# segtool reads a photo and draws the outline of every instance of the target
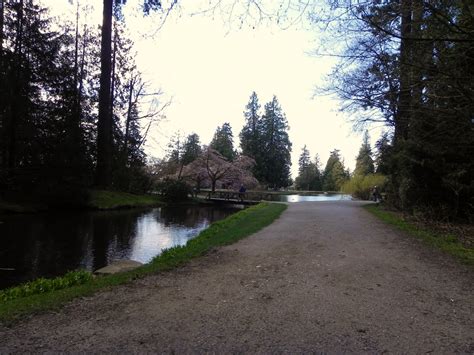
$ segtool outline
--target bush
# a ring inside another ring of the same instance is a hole
[[[187,200],[188,196],[191,192],[190,187],[184,182],[180,180],[176,180],[167,178],[157,184],[157,188],[161,195],[163,200],[177,202]]]
[[[354,176],[342,186],[342,191],[347,194],[350,194],[354,197],[365,200],[370,200],[373,187],[377,185],[379,192],[383,192],[385,188],[386,180],[387,180],[385,176],[380,174],[370,174],[365,176],[361,175],[356,175]]]

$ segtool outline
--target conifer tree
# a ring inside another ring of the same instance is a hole
[[[340,155],[340,152],[337,148],[330,152],[330,156],[327,161],[323,176],[323,191],[339,191],[343,184],[349,177],[347,171],[346,171]]]
[[[234,160],[236,156],[236,153],[234,149],[233,140],[233,136],[232,129],[229,123],[225,122],[222,126],[219,126],[216,130],[212,140],[210,144],[210,147],[220,153],[224,157],[230,161]]]
[[[254,91],[250,97],[249,101],[244,112],[245,122],[242,130],[239,135],[240,139],[240,146],[242,150],[242,154],[251,157],[256,161],[253,169],[254,176],[260,181],[264,181],[264,146],[262,140],[262,119],[259,112],[261,107],[257,95]]]
[[[322,188],[321,181],[321,177],[319,156],[317,154],[312,162],[310,158],[310,153],[307,149],[305,145],[300,156],[299,161],[299,175],[295,180],[296,190],[303,190],[320,191]]]
[[[275,189],[282,187],[287,187],[290,183],[291,152],[292,146],[288,134],[289,126],[286,118],[275,95],[272,100],[265,105],[265,111],[262,117],[261,139],[262,155],[262,159],[261,164],[256,166],[256,177],[262,179],[264,183]]]
[[[370,145],[370,138],[367,130],[366,130],[363,138],[363,142],[359,150],[358,156],[356,158],[356,166],[354,171],[354,175],[358,175],[363,176],[374,173],[375,171],[374,164],[372,156],[372,151]]]
[[[259,104],[257,95],[254,91],[251,96],[244,112],[245,122],[241,132],[239,136],[240,138],[240,146],[242,150],[242,154],[255,158],[259,155],[259,141],[261,124],[259,112],[261,106]]]
[[[182,157],[182,161],[184,165],[188,165],[189,164],[199,157],[199,156],[202,152],[202,149],[199,136],[195,133],[189,135],[188,136],[184,144]]]

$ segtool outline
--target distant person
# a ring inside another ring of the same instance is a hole
[[[375,202],[379,202],[377,201],[381,200],[381,196],[378,190],[378,187],[376,186],[375,185],[372,191],[372,200]]]
[[[242,183],[239,190],[239,197],[241,200],[242,201],[243,201],[244,193],[245,195],[246,189],[245,187]]]

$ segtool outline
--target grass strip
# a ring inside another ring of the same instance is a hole
[[[470,248],[467,248],[459,242],[455,235],[447,234],[442,234],[436,233],[428,229],[422,228],[402,219],[398,214],[383,209],[379,206],[373,205],[368,205],[364,207],[374,215],[388,224],[392,225],[408,234],[421,240],[428,245],[436,248],[453,256],[465,264],[474,265],[474,249]]]
[[[163,203],[158,196],[150,195],[136,195],[128,193],[116,191],[94,190],[90,190],[90,199],[89,203],[90,207],[98,209],[111,209],[131,207],[143,207],[156,205],[163,204]]]
[[[215,247],[231,244],[258,231],[273,222],[288,207],[284,204],[262,203],[238,212],[222,220],[213,223],[196,237],[192,239],[184,246],[177,246],[166,250],[147,264],[132,271],[102,277],[98,277],[79,285],[49,292],[36,294],[26,297],[9,300],[5,302],[0,302],[0,321],[5,324],[10,324],[23,316],[48,310],[56,309],[75,298],[88,296],[100,290],[129,282],[135,279],[158,272],[172,269],[183,265],[193,258],[200,256]]]

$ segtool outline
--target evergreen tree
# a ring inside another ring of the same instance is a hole
[[[348,35],[346,51],[343,57],[347,59],[338,66],[332,76],[334,80],[333,90],[345,101],[345,107],[365,114],[357,119],[359,124],[373,121],[384,122],[393,132],[390,144],[383,143],[389,153],[378,167],[389,175],[388,198],[396,206],[408,212],[419,211],[425,213],[429,211],[431,218],[459,218],[470,219],[474,215],[472,177],[474,173],[474,132],[472,125],[473,100],[469,94],[474,88],[474,44],[472,40],[474,32],[474,18],[466,1],[410,1],[354,2],[344,1],[331,2],[331,18],[338,17],[341,32]]]
[[[323,191],[339,191],[345,181],[349,178],[348,173],[345,169],[344,165],[341,158],[340,153],[338,149],[334,149],[330,154],[330,156],[327,161],[323,176]]]
[[[242,154],[250,157],[254,159],[256,163],[253,169],[254,176],[260,181],[264,181],[264,148],[262,140],[262,120],[259,113],[261,107],[259,103],[257,94],[254,91],[251,96],[244,112],[245,122],[239,136],[240,138],[240,146],[242,150]]]
[[[214,136],[210,144],[210,147],[220,153],[224,157],[230,161],[234,160],[236,156],[236,153],[234,149],[233,140],[233,136],[232,129],[229,123],[224,123],[222,126],[217,128],[215,132]]]
[[[2,35],[0,88],[3,99],[0,103],[0,157],[1,170],[9,175],[11,193],[16,188],[23,191],[26,185],[30,189],[47,191],[65,184],[87,183],[87,176],[92,163],[87,150],[86,132],[83,124],[87,120],[78,108],[85,103],[84,95],[80,98],[79,89],[84,81],[84,75],[80,75],[79,64],[84,62],[84,55],[79,59],[79,33],[67,30],[62,33],[53,31],[47,10],[30,1],[5,2],[2,10],[3,22]]]
[[[253,92],[247,105],[246,106],[246,111],[244,111],[245,122],[241,132],[239,136],[240,138],[240,146],[242,150],[242,154],[255,158],[259,155],[259,144],[260,128],[261,124],[260,120],[259,111],[261,106],[259,105],[257,94]]]
[[[171,137],[169,142],[167,146],[166,159],[169,163],[177,166],[181,164],[183,153],[183,140],[181,135],[178,131],[178,133],[176,133]]]
[[[390,173],[390,161],[391,161],[390,157],[391,147],[389,135],[386,132],[381,135],[380,139],[376,142],[375,146],[377,150],[375,162],[376,166],[376,173],[387,175]]]
[[[302,175],[308,168],[311,162],[310,157],[310,153],[306,147],[306,145],[302,148],[302,152],[299,158],[299,174]]]
[[[356,158],[356,166],[354,171],[354,175],[358,175],[363,176],[374,173],[375,171],[374,164],[372,156],[372,151],[370,145],[370,139],[367,129],[364,134],[362,146],[359,150],[359,154]]]
[[[299,165],[299,176],[295,179],[296,189],[299,190],[310,190],[310,186],[312,177],[312,168],[311,164],[310,153],[305,145],[303,148],[298,161]]]
[[[185,166],[189,164],[195,160],[201,155],[202,151],[202,149],[199,136],[195,133],[189,135],[188,136],[184,144],[182,158],[182,162]]]
[[[261,136],[262,158],[260,164],[256,166],[257,174],[254,175],[258,178],[261,177],[263,182],[274,188],[285,187],[289,186],[290,182],[291,152],[292,145],[289,139],[288,132],[289,128],[287,120],[279,104],[278,100],[275,95],[270,103],[265,104],[265,112],[262,117]]]
[[[313,161],[310,165],[310,171],[312,171],[312,177],[310,181],[310,190],[315,191],[322,191],[322,180],[321,165],[320,158],[318,154],[317,153]]]

